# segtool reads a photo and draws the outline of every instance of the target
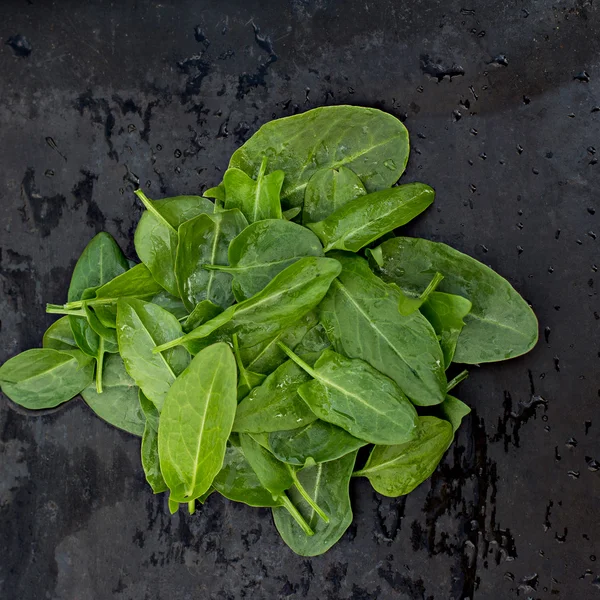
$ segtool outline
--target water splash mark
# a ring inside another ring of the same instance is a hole
[[[196,25],[194,28],[194,37],[197,42],[203,45],[205,50],[210,46],[210,42],[200,25]]]
[[[250,91],[259,87],[267,88],[266,76],[271,65],[279,59],[274,50],[273,44],[269,36],[261,34],[258,26],[252,23],[255,40],[260,49],[268,53],[269,55],[268,59],[260,64],[255,72],[251,74],[247,73],[242,73],[239,77],[236,98],[243,99]]]
[[[210,73],[211,65],[200,55],[195,55],[177,62],[177,66],[180,71],[187,76],[185,83],[185,89],[181,97],[181,104],[187,104],[194,97],[200,93],[203,80]]]
[[[97,204],[93,199],[94,184],[98,180],[98,176],[86,170],[81,170],[80,174],[84,177],[72,188],[71,192],[75,198],[74,209],[79,209],[85,203],[87,206],[86,214],[88,227],[94,228],[98,231],[104,229],[106,220],[104,215]]]
[[[407,598],[425,598],[426,591],[424,582],[422,578],[411,579],[408,575],[406,569],[402,569],[402,572],[392,569],[392,562],[387,562],[386,565],[378,568],[378,575],[388,583],[393,590]]]
[[[21,184],[21,197],[23,201],[23,205],[20,210],[23,222],[27,222],[32,218],[36,228],[40,233],[42,237],[47,237],[58,225],[61,219],[66,204],[66,200],[65,196],[58,194],[51,196],[43,196],[37,187],[35,181],[35,170],[30,166],[26,171]]]
[[[395,498],[388,498],[374,493],[373,496],[376,506],[375,514],[376,518],[375,528],[373,533],[378,543],[390,544],[395,541],[401,531],[402,525],[402,521],[405,515],[406,496]]]
[[[17,34],[10,37],[5,43],[10,46],[14,52],[16,56],[23,58],[27,57],[31,54],[32,50],[32,46],[25,36],[21,34]]]
[[[450,66],[443,63],[442,59],[433,60],[428,54],[422,54],[420,57],[420,67],[422,72],[436,79],[440,82],[447,76],[451,81],[452,77],[460,76],[464,76],[465,72],[463,67],[455,64]]]
[[[108,101],[103,98],[95,98],[90,90],[80,95],[74,103],[74,107],[82,117],[88,111],[94,124],[102,125],[104,129],[104,136],[109,149],[108,155],[112,160],[119,161],[119,156],[115,149],[112,141],[112,137],[116,121]]]

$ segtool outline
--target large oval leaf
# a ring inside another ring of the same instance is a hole
[[[394,117],[376,109],[342,105],[317,108],[302,114],[271,121],[263,126],[242,146],[232,155],[229,166],[238,168],[251,176],[257,175],[263,159],[268,158],[268,171],[283,170],[285,174],[281,197],[284,207],[302,206],[306,185],[315,172],[325,167],[336,168],[346,166],[358,175],[369,192],[387,188],[396,182],[405,169],[409,152],[408,132],[402,123]]]
[[[161,472],[171,492],[171,497],[178,502],[187,502],[199,497],[209,489],[213,480],[222,467],[228,438],[231,431],[236,409],[236,363],[230,347],[224,343],[217,343],[200,352],[172,385],[165,399],[159,422],[158,442]]]
[[[536,344],[538,337],[538,324],[534,313],[517,291],[506,280],[484,264],[444,244],[417,238],[398,237],[387,241],[379,246],[381,250],[379,272],[384,279],[395,282],[399,287],[413,293],[423,289],[436,271],[442,273],[444,278],[438,287],[439,291],[461,296],[473,302],[471,310],[464,318],[465,325],[459,336],[453,360],[460,363],[474,364],[508,359],[526,353]]]
[[[343,266],[342,272],[334,282],[319,308],[320,318],[335,349],[350,358],[359,358],[366,361],[382,373],[393,379],[416,405],[436,404],[443,401],[446,393],[446,381],[443,354],[433,328],[421,313],[417,311],[408,316],[402,316],[398,311],[399,293],[371,272],[365,259],[347,254],[333,253]]]

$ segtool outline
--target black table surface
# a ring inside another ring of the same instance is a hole
[[[139,439],[105,425],[78,399],[46,414],[31,414],[0,398],[0,597],[8,600],[177,599],[409,599],[600,598],[600,414],[598,266],[600,164],[600,5],[592,0],[489,2],[453,0],[335,2],[330,0],[106,2],[4,0],[0,6],[0,319],[0,361],[39,343],[52,318],[43,311],[45,302],[63,302],[74,263],[95,232],[108,230],[133,258],[133,232],[142,210],[132,193],[137,180],[152,198],[198,192],[219,182],[231,153],[265,121],[323,105],[348,103],[381,108],[403,119],[411,134],[412,152],[404,180],[429,182],[438,192],[434,206],[405,229],[406,233],[448,243],[486,263],[508,278],[538,313],[541,341],[528,356],[474,369],[458,394],[473,410],[434,476],[407,497],[389,499],[374,493],[365,479],[351,482],[354,523],[333,550],[312,560],[294,555],[279,538],[269,512],[213,497],[194,515],[169,515],[165,495],[153,496],[140,470]]]

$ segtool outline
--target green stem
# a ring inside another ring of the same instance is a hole
[[[243,364],[240,353],[239,349],[239,345],[238,338],[236,333],[234,333],[233,338],[234,356],[236,361],[241,379],[243,380],[247,387],[251,388],[248,379],[247,371]]]
[[[329,523],[329,518],[324,512],[316,503],[311,497],[302,485],[297,476],[294,470],[287,465],[295,486],[297,490],[306,502],[316,513],[325,523]]]
[[[83,309],[75,310],[66,309],[63,305],[59,305],[47,304],[46,307],[46,312],[49,314],[55,314],[70,315],[77,316],[86,317],[86,313]]]
[[[447,393],[451,390],[458,384],[467,378],[469,374],[467,370],[464,370],[460,373],[449,382],[448,381],[447,388]]]
[[[157,218],[161,222],[167,227],[177,236],[177,230],[161,215],[153,204],[151,200],[146,197],[142,190],[139,189],[134,191],[134,192],[143,204],[145,208]]]
[[[104,352],[104,338],[101,336],[99,336],[99,343],[97,360],[96,373],[96,390],[99,395],[103,392],[102,381],[103,372]]]
[[[295,354],[286,345],[281,342],[278,342],[278,345],[284,353],[310,375],[315,379],[318,379],[319,377],[316,371],[299,357]]]
[[[290,500],[285,493],[280,497],[283,507],[285,507],[298,524],[302,529],[306,535],[310,536],[314,535],[314,532]]]
[[[185,337],[184,335],[176,339],[153,348],[152,352],[156,354],[157,353],[162,352],[169,349],[179,345],[184,342],[183,341]]]
[[[444,278],[442,274],[437,271],[431,281],[422,293],[419,298],[424,302],[432,292],[436,289],[439,284]]]
[[[222,265],[204,264],[202,264],[201,267],[207,270],[223,272],[236,272],[240,270],[239,268]]]
[[[267,165],[268,160],[266,156],[263,156],[261,163],[261,164],[257,178],[257,181],[259,181],[263,178],[266,171]]]
[[[195,500],[192,500],[188,502],[188,511],[190,515],[193,515],[195,512]]]

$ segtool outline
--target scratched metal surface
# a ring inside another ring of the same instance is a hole
[[[94,233],[107,229],[133,258],[132,235],[141,210],[131,191],[137,179],[155,197],[197,192],[218,182],[231,152],[265,121],[325,104],[350,103],[379,107],[403,118],[411,133],[413,150],[404,180],[426,181],[437,189],[436,205],[406,229],[408,233],[447,242],[483,261],[507,277],[533,306],[540,320],[541,342],[529,356],[474,370],[458,392],[473,410],[435,475],[407,498],[386,499],[373,492],[365,480],[351,483],[355,523],[329,554],[311,560],[295,556],[281,543],[267,510],[256,510],[212,497],[196,515],[169,516],[164,496],[151,495],[139,466],[139,440],[104,425],[78,399],[45,415],[31,415],[0,398],[0,597],[7,600],[52,599],[290,598],[363,600],[408,599],[600,598],[600,528],[598,515],[600,446],[598,256],[600,165],[600,6],[590,0],[466,3],[461,0],[335,2],[326,0],[114,3],[65,1],[49,3],[4,0],[0,6],[0,340],[0,360],[38,344],[51,319],[44,312],[44,302],[62,302],[76,258]]]

